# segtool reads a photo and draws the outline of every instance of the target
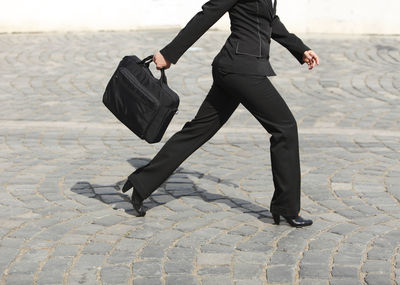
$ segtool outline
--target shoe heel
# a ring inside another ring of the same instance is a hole
[[[124,193],[126,192],[133,187],[133,185],[130,181],[129,179],[128,179],[123,186],[121,191]]]
[[[275,224],[279,225],[280,223],[280,215],[278,214],[272,214],[274,222],[275,222]]]
[[[134,188],[132,192],[131,202],[133,207],[136,211],[139,214],[137,215],[141,217],[145,216],[146,212],[143,206],[143,200],[137,192],[136,192]]]

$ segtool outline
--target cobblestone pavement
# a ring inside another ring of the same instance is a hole
[[[281,46],[274,44],[272,48],[272,63],[279,76],[271,78],[294,114],[299,127],[302,180],[302,215],[315,221],[311,227],[300,229],[290,227],[286,222],[278,226],[274,225],[268,209],[273,190],[269,150],[269,135],[242,105],[216,135],[188,159],[145,203],[148,209],[146,217],[136,217],[129,202],[130,192],[123,194],[118,190],[129,173],[153,157],[163,143],[149,145],[137,138],[114,118],[101,102],[105,85],[121,57],[130,53],[143,57],[169,43],[177,30],[146,30],[148,31],[16,34],[0,34],[1,155],[0,160],[0,252],[1,284],[286,284],[400,284],[400,103],[400,37],[367,36],[359,37],[307,35],[301,38],[321,55],[321,65],[311,72],[301,65]],[[168,82],[181,96],[180,112],[173,120],[163,142],[192,118],[212,83],[210,63],[226,39],[227,32],[209,31],[187,51],[177,64],[167,71]],[[151,63],[154,74],[160,75]]]

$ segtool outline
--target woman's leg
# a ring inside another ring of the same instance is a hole
[[[277,91],[267,77],[252,75],[243,75],[226,73],[222,79],[224,86],[227,86],[229,92],[237,98],[255,117],[271,135],[270,142],[270,153],[273,179],[275,191],[270,206],[270,211],[279,214],[286,216],[297,216],[300,210],[300,188],[301,178],[297,124],[293,115],[284,100]]]
[[[133,172],[128,178],[132,183],[138,194],[144,199],[150,196],[174,171],[182,162],[203,144],[211,138],[223,125],[228,119],[237,107],[239,103],[236,99],[225,92],[217,82],[214,69],[213,74],[214,82],[208,94],[202,103],[195,117],[190,121],[186,122],[182,129],[173,135],[164,145],[156,155],[149,163]]]

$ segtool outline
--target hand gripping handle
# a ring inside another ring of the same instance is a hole
[[[144,64],[148,69],[150,63],[153,61],[153,55],[150,55],[141,60],[140,63],[140,64]],[[167,78],[165,72],[165,68],[161,68],[160,71],[161,71],[160,84],[164,83],[165,84],[167,85]]]

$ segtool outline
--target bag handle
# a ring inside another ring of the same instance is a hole
[[[139,63],[139,64],[143,64],[148,68],[150,63],[153,61],[153,55],[150,55],[141,60]],[[167,78],[165,74],[165,68],[161,68],[160,71],[161,71],[160,84],[161,85],[163,83],[167,85]]]
[[[153,61],[153,55],[150,55],[146,57],[139,62],[139,64],[143,64],[147,66],[145,67],[149,67],[150,62]]]

